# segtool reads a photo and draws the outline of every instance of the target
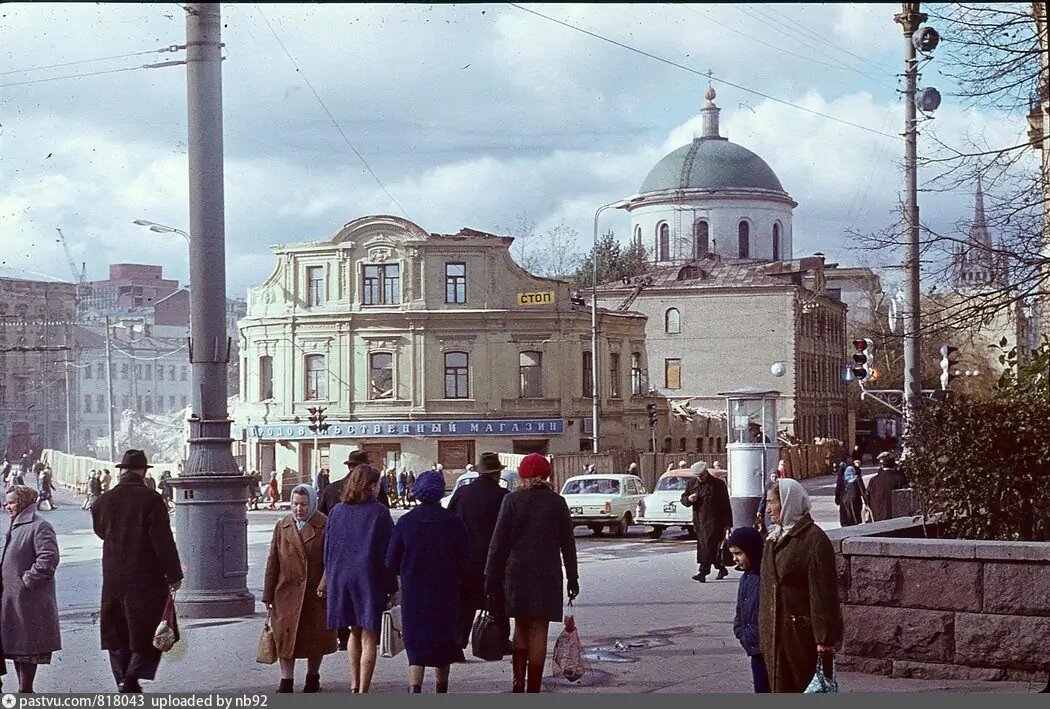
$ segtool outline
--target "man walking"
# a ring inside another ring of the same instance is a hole
[[[697,462],[690,469],[694,476],[681,496],[681,501],[684,506],[692,508],[693,524],[696,535],[698,573],[691,578],[704,583],[713,565],[718,571],[717,579],[720,580],[728,576],[728,571],[721,558],[720,550],[721,544],[732,527],[732,512],[728,489],[725,482],[711,475],[705,462]]]
[[[117,466],[122,471],[115,487],[96,501],[92,510],[94,531],[103,541],[102,571],[103,575],[100,621],[102,649],[108,650],[114,678],[121,693],[141,693],[140,679],[154,680],[162,653],[153,646],[154,633],[163,616],[169,596],[181,586],[183,572],[170,525],[167,506],[160,495],[146,488],[144,477],[149,466],[144,451],[131,449],[125,452],[122,462]]]
[[[467,648],[476,612],[485,605],[484,574],[489,548],[502,502],[509,491],[500,485],[501,472],[505,467],[495,452],[483,452],[475,470],[479,475],[472,484],[461,486],[454,494],[447,508],[462,519],[468,531],[471,545],[471,567],[463,581],[460,593],[460,648]]]
[[[874,522],[884,521],[893,517],[892,502],[892,495],[894,490],[908,488],[908,482],[903,473],[897,468],[895,459],[891,453],[885,452],[879,455],[877,459],[880,464],[880,469],[870,481],[867,488],[868,500]]]

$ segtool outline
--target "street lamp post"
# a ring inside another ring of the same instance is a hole
[[[141,226],[148,227],[150,231],[158,233],[174,233],[181,236],[189,243],[191,242],[190,235],[185,231],[172,227],[156,223],[148,220],[140,219],[136,219],[131,223]]]
[[[636,203],[642,199],[639,195],[625,200],[621,200],[600,206],[594,214],[593,228],[592,271],[592,302],[591,306],[592,328],[591,374],[592,378],[592,450],[596,455],[599,451],[599,402],[600,398],[599,381],[598,334],[597,301],[598,261],[598,231],[599,217],[602,212],[609,208],[624,209]]]

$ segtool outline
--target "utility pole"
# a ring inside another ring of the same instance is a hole
[[[106,370],[107,388],[107,407],[108,413],[109,457],[111,461],[117,460],[117,453],[115,445],[114,424],[114,412],[113,389],[111,334],[111,324],[110,319],[107,315],[105,319]]]
[[[66,454],[73,455],[72,432],[72,417],[71,394],[70,370],[74,363],[67,360],[63,362],[65,378],[66,419]]]
[[[903,435],[907,435],[916,405],[921,396],[920,323],[920,270],[919,211],[917,201],[917,123],[916,96],[918,71],[916,49],[911,39],[921,23],[926,21],[927,15],[919,11],[920,2],[903,2],[901,13],[895,16],[895,21],[902,26],[905,42],[905,84],[904,95],[905,113],[904,206],[902,218],[903,264],[904,284],[902,310],[904,369]]]
[[[189,421],[189,451],[185,470],[171,481],[176,493],[175,528],[186,575],[180,595],[180,611],[188,618],[216,618],[254,615],[255,599],[247,588],[247,493],[251,477],[241,475],[232,453],[231,423],[229,419],[227,369],[230,350],[226,318],[226,292],[221,47],[221,20],[219,3],[189,3],[184,6],[186,14],[190,282],[191,324],[190,359],[192,368],[193,408]]]

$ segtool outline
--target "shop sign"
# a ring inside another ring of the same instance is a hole
[[[329,429],[323,438],[455,437],[531,435],[560,435],[565,433],[565,421],[561,419],[490,419],[484,420],[429,421],[425,420],[361,421],[353,422],[329,420]],[[278,423],[270,424],[235,425],[234,437],[242,439],[312,439],[314,435],[305,424]]]

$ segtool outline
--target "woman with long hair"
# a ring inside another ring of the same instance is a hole
[[[382,615],[396,589],[396,578],[387,570],[385,561],[394,525],[388,509],[377,500],[380,478],[378,471],[368,465],[361,464],[353,468],[344,487],[341,502],[332,509],[328,521],[324,552],[325,580],[321,586],[327,596],[327,619],[329,628],[350,628],[348,647],[351,692],[368,693],[375,667]]]
[[[549,480],[552,473],[550,462],[541,454],[529,454],[520,462],[518,470],[521,481],[518,490],[505,497],[495,527],[485,571],[485,584],[491,610],[515,619],[512,660],[514,693],[539,693],[547,651],[548,623],[563,620],[562,567],[564,563],[568,597],[573,600],[579,593],[577,555],[570,514],[564,499],[553,488]]]

